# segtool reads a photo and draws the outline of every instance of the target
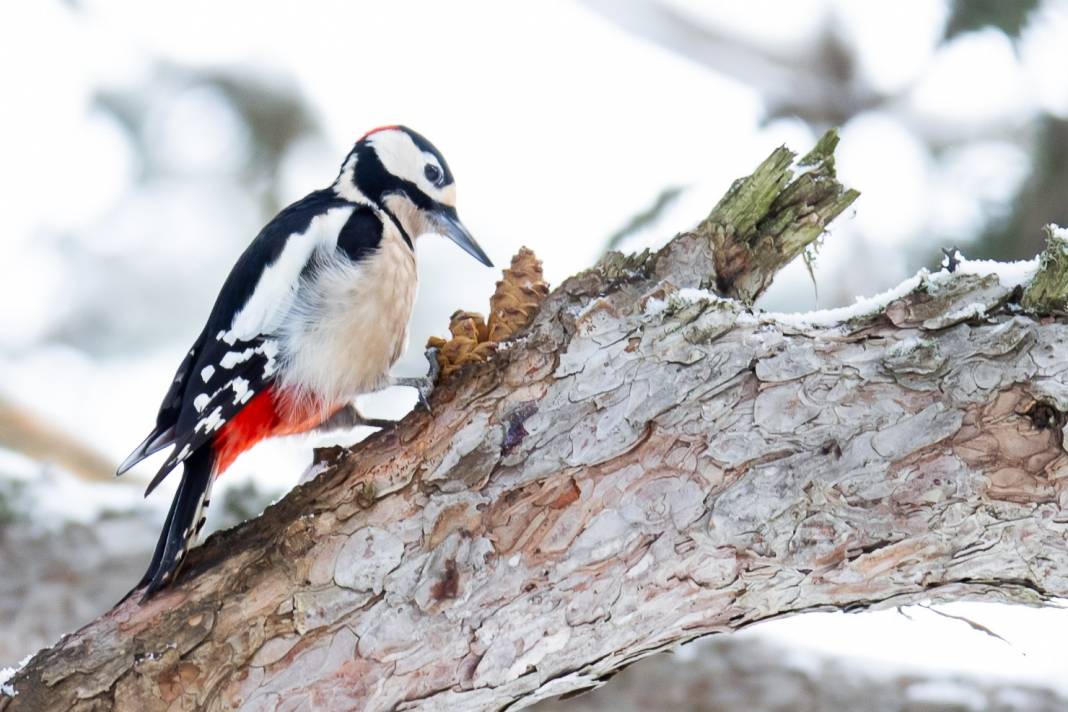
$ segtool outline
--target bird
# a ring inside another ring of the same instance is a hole
[[[286,207],[265,225],[237,260],[223,284],[204,327],[181,362],[159,408],[154,429],[117,468],[120,476],[148,457],[169,447],[170,452],[145,491],[146,498],[179,465],[182,475],[146,573],[130,593],[143,589],[144,599],[174,581],[187,550],[195,544],[205,520],[212,484],[242,453],[266,438],[355,425],[386,426],[388,421],[365,418],[354,405],[356,396],[397,385],[415,387],[425,408],[433,384],[436,361],[430,353],[431,372],[423,378],[395,378],[389,372],[406,348],[409,322],[417,289],[415,241],[425,234],[444,235],[488,268],[494,265],[457,216],[455,178],[441,153],[424,136],[401,124],[378,127],[360,137],[345,158],[334,182]]]

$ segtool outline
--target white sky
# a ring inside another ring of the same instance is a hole
[[[91,252],[132,254],[161,270],[197,251],[218,266],[199,289],[213,291],[239,245],[217,236],[249,212],[246,196],[195,185],[164,186],[166,211],[152,195],[129,196],[138,163],[119,128],[89,107],[96,88],[131,86],[145,79],[152,58],[201,67],[241,66],[297,84],[326,128],[328,146],[306,146],[287,159],[283,183],[293,199],[330,181],[352,141],[370,127],[403,121],[431,138],[443,150],[459,180],[460,214],[499,266],[523,243],[535,249],[553,283],[596,260],[607,236],[670,184],[692,188],[657,226],[629,244],[661,241],[700,218],[729,184],[782,142],[804,150],[814,137],[801,123],[785,120],[760,127],[763,105],[757,92],[623,32],[575,2],[264,2],[143,3],[132,0],[85,0],[82,14],[45,0],[0,5],[0,80],[6,109],[0,115],[0,187],[5,215],[0,251],[0,389],[52,416],[118,460],[143,434],[194,325],[175,325],[173,341],[147,345],[142,352],[102,362],[72,349],[34,346],[51,319],[65,308],[80,277],[42,234],[66,229]],[[905,111],[955,128],[1000,122],[1022,126],[1038,108],[1068,115],[1068,3],[1054,4],[1017,53],[997,32],[971,34],[934,53],[945,3],[929,0],[894,5],[821,0],[710,4],[673,0],[673,5],[714,19],[727,29],[779,48],[802,44],[831,12],[850,31],[866,78],[886,92],[914,85]],[[960,242],[981,225],[984,207],[1008,199],[1029,168],[1025,154],[1008,142],[991,141],[967,147],[939,164],[900,120],[889,112],[859,115],[842,130],[839,173],[865,193],[829,240],[817,266],[822,292],[841,302],[894,285],[913,270],[908,249],[919,241]],[[906,620],[892,613],[852,616],[809,615],[758,627],[758,632],[841,653],[925,666],[1067,680],[1060,641],[1068,639],[1068,613],[985,607],[967,609],[1013,642],[1008,647],[943,619]],[[243,129],[210,92],[192,90],[150,119],[157,152],[180,171],[195,175],[233,164],[244,147]],[[424,278],[410,353],[397,371],[411,374],[422,366],[417,346],[457,308],[483,309],[498,272],[483,269],[449,243],[421,241],[419,252]],[[308,442],[268,443],[242,459],[227,479],[232,482],[271,471],[282,486],[295,480],[309,454]],[[780,278],[771,302],[778,310],[815,306],[803,269],[795,265]],[[375,401],[376,414],[400,414],[412,401],[409,394]],[[874,276],[849,269],[860,258],[881,266]],[[161,239],[163,225],[184,226],[181,238]]]

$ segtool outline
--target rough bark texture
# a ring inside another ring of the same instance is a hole
[[[767,281],[749,274],[777,268],[762,245],[842,208],[825,194],[801,203],[780,199],[798,183],[780,183],[742,257],[750,264],[726,279],[715,263],[707,230],[682,235],[656,255],[610,256],[550,294],[528,328],[482,363],[467,365],[437,389],[432,418],[421,411],[351,449],[322,453],[322,473],[252,522],[208,539],[175,586],[144,603],[131,599],[30,661],[11,681],[19,695],[0,698],[0,710],[179,709],[503,709],[593,687],[638,659],[700,636],[739,629],[770,617],[823,608],[857,609],[924,600],[983,598],[1036,604],[1068,593],[1068,470],[1062,428],[1068,408],[1068,325],[1020,313],[1020,290],[1002,285],[997,276],[939,273],[867,316],[819,327],[765,317],[699,288],[710,284],[751,299]]]

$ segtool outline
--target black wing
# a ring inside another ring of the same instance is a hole
[[[274,381],[277,367],[278,345],[276,340],[266,337],[258,337],[252,340],[228,342],[224,339],[209,336],[201,352],[200,372],[191,379],[175,428],[175,447],[147,488],[146,494],[150,493],[176,466],[213,439],[222,426],[237,414],[257,394],[269,388]]]
[[[175,467],[203,445],[256,394],[267,388],[275,381],[279,343],[269,334],[260,334],[247,339],[238,339],[230,332],[235,317],[250,300],[265,269],[277,262],[291,236],[306,231],[314,218],[335,207],[351,206],[356,208],[338,233],[337,250],[351,259],[359,260],[376,248],[381,238],[382,225],[374,209],[345,202],[329,189],[313,193],[284,210],[265,227],[238,260],[223,286],[204,329],[182,364],[160,408],[156,425],[152,432],[121,466],[120,474],[150,455],[170,445],[176,446],[148,488],[149,492]],[[314,269],[314,259],[305,266],[305,271]]]

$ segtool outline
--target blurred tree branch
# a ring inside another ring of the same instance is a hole
[[[546,297],[528,328],[445,380],[433,397],[434,416],[419,412],[353,448],[320,452],[317,476],[251,522],[212,537],[194,552],[176,586],[141,604],[134,597],[34,658],[11,680],[18,696],[0,698],[0,711],[195,708],[502,709],[597,686],[630,663],[685,641],[812,609],[857,610],[919,601],[976,598],[1037,604],[1068,593],[1068,523],[1063,432],[1068,406],[1068,324],[1021,313],[1020,290],[992,275],[945,272],[917,279],[884,303],[834,320],[765,318],[731,297],[754,298],[786,258],[807,246],[855,196],[834,180],[832,134],[794,172],[791,154],[782,148],[729,192],[703,224],[655,253],[611,254]]]
[[[1032,142],[1033,169],[1011,205],[1009,215],[993,222],[979,239],[987,253],[999,259],[1022,259],[1034,254],[1041,246],[1043,227],[1051,222],[1062,225],[1068,224],[1068,121],[1048,116],[1042,120]]]
[[[263,203],[264,213],[271,216],[284,205],[279,193],[279,170],[286,153],[298,140],[322,136],[321,126],[298,89],[282,76],[254,73],[248,68],[227,68],[205,69],[158,61],[152,69],[145,86],[99,91],[94,99],[96,106],[114,118],[127,133],[142,160],[142,179],[158,178],[164,168],[152,162],[159,152],[151,143],[159,138],[146,133],[150,123],[146,118],[161,99],[192,88],[205,88],[219,93],[239,118],[244,129],[249,132],[248,155],[240,169],[245,180],[264,190]]]
[[[46,422],[25,408],[0,396],[0,446],[41,462],[56,464],[84,480],[113,482],[116,464],[70,434]]]
[[[769,105],[769,117],[797,115],[819,127],[839,125],[861,111],[879,106],[889,99],[858,81],[853,57],[832,32],[826,32],[817,47],[801,56],[795,51],[782,52],[755,44],[711,26],[697,23],[674,7],[659,0],[637,0],[623,4],[605,0],[583,0],[585,5],[623,29],[725,76],[735,78],[756,89]]]
[[[780,48],[742,37],[665,0],[637,0],[623,5],[606,0],[584,0],[584,4],[620,28],[726,77],[733,78],[755,89],[766,102],[765,120],[795,116],[817,131],[844,125],[857,116],[873,111],[886,112],[922,141],[936,160],[947,149],[986,142],[1000,142],[1025,147],[1033,168],[1025,185],[1011,202],[1009,215],[988,214],[986,227],[975,238],[972,252],[996,259],[1024,259],[1041,250],[1041,227],[1048,223],[1068,224],[1068,201],[1064,198],[1068,179],[1068,121],[1042,113],[1022,127],[1015,118],[999,118],[986,121],[947,121],[920,112],[909,99],[915,85],[910,82],[889,93],[873,87],[862,75],[857,49],[830,13],[817,37],[805,47]],[[942,34],[943,44],[969,33],[990,29],[1002,32],[1017,46],[1030,23],[1042,22],[1042,4],[1036,0],[1003,3],[996,0],[952,0]],[[924,264],[937,253],[925,245],[918,248],[917,263]]]
[[[1010,3],[999,0],[954,0],[951,4],[951,13],[945,29],[944,36],[949,39],[964,33],[990,27],[997,28],[1015,41],[1019,38],[1023,29],[1040,3],[1036,0],[1014,0]]]

